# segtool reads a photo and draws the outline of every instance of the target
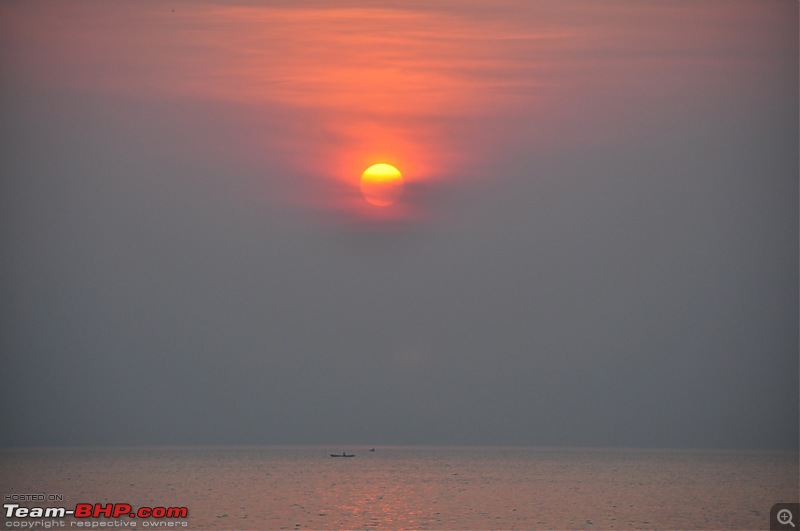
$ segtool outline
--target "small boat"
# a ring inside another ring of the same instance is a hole
[[[330,457],[353,457],[356,455],[354,454],[347,454],[344,452],[341,454],[330,454]]]
[[[375,452],[375,448],[374,447],[369,450],[371,452]]]

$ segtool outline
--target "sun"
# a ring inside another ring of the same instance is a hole
[[[362,173],[360,183],[360,189],[366,201],[375,206],[383,207],[391,205],[402,195],[404,179],[400,171],[395,167],[386,163],[377,163],[369,167]]]

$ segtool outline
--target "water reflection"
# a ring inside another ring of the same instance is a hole
[[[197,529],[379,529],[604,528],[757,528],[764,523],[772,502],[797,493],[797,455],[678,451],[396,447],[379,449],[373,456],[362,452],[351,460],[328,458],[329,448],[293,447],[125,448],[65,450],[54,449],[7,451],[0,455],[0,469],[6,477],[20,478],[17,488],[32,492],[44,483],[74,499],[108,502],[122,499],[137,505],[187,505],[190,509],[189,524]]]
[[[408,485],[379,486],[375,485],[367,489],[357,497],[339,505],[332,511],[340,515],[341,520],[340,525],[347,526],[356,523],[366,527],[397,529],[414,528],[423,528],[441,525],[440,513],[435,511],[437,494],[432,493],[430,488]]]

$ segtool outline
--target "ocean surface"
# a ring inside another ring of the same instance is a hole
[[[7,504],[11,496],[38,494],[55,500],[13,502],[28,507],[73,507],[77,503],[128,503],[135,507],[188,507],[189,517],[171,521],[180,528],[207,529],[768,529],[770,507],[777,502],[798,502],[798,454],[657,450],[563,449],[484,447],[377,447],[374,452],[362,447],[197,447],[61,449],[8,449],[0,451],[0,485]],[[4,529],[33,525],[41,529],[52,519],[5,518]],[[136,526],[141,530],[158,521],[122,518],[113,529]],[[78,529],[76,520],[60,518],[66,528]],[[356,453],[354,458],[331,458],[329,453]]]

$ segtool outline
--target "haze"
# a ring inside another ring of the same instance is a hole
[[[0,275],[1,445],[183,444],[471,444],[773,449],[798,449],[798,7],[797,1],[617,2],[361,2],[343,4],[218,2],[4,2],[0,8],[1,104]],[[407,179],[399,203],[380,210],[363,201],[357,183],[363,169],[376,162],[394,163]]]

